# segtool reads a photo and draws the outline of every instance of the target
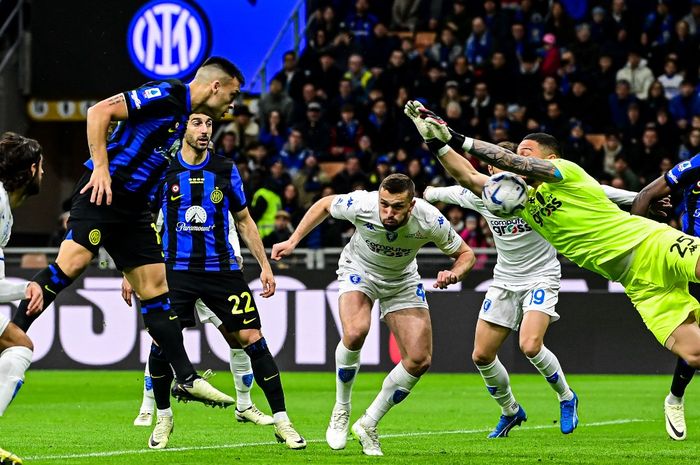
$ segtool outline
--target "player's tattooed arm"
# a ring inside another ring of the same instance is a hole
[[[107,99],[107,104],[111,106],[121,104],[119,103],[125,102],[124,94],[120,93]]]
[[[533,157],[526,157],[518,155],[503,147],[479,140],[474,139],[472,147],[467,151],[484,162],[492,165],[504,170],[527,176],[539,180],[547,182],[558,182],[562,180],[561,174],[555,165],[551,161]]]

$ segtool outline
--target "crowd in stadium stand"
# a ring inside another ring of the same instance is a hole
[[[415,181],[419,193],[428,185],[448,185],[453,183],[427,150],[402,108],[408,99],[418,99],[444,117],[456,131],[493,142],[508,140],[519,142],[526,133],[543,131],[556,136],[563,146],[563,156],[583,166],[594,177],[615,187],[637,190],[677,163],[700,152],[700,95],[697,80],[700,55],[700,1],[616,0],[609,1],[467,0],[314,0],[308,2],[310,25],[302,53],[286,53],[281,67],[255,105],[236,107],[235,121],[221,128],[217,142],[218,150],[236,159],[247,188],[251,212],[258,222],[275,222],[274,232],[265,239],[266,246],[288,237],[306,207],[321,196],[359,189],[374,189],[391,172],[405,173]],[[491,246],[490,234],[484,222],[469,212],[453,207],[443,212],[470,246]],[[306,247],[342,246],[347,235],[342,224],[330,220],[308,238]],[[476,160],[471,160],[481,171],[486,169]]]

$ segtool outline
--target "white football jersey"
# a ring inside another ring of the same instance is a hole
[[[329,212],[334,218],[348,220],[356,227],[355,232],[341,254],[339,265],[348,264],[358,265],[377,278],[388,281],[417,271],[416,253],[424,244],[433,243],[445,254],[451,255],[458,251],[463,241],[450,225],[444,216],[434,207],[422,199],[418,198],[406,224],[393,231],[385,229],[380,219],[378,192],[355,191],[348,194],[336,195]]]
[[[442,202],[456,205],[479,212],[486,220],[493,234],[495,245],[498,252],[497,261],[494,271],[494,283],[506,288],[538,283],[549,283],[558,285],[561,277],[561,269],[556,250],[542,236],[537,233],[521,218],[501,218],[489,212],[480,198],[467,189],[460,186],[447,187],[430,189],[423,195],[428,202]]]
[[[19,299],[24,298],[27,283],[16,284],[5,281],[5,264],[4,253],[2,250],[7,244],[10,238],[13,222],[13,218],[10,206],[8,194],[0,181],[0,302],[7,302]]]

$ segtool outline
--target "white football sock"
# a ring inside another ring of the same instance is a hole
[[[250,392],[254,378],[250,359],[243,349],[231,349],[230,354],[230,369],[233,377],[236,393],[236,408],[240,413],[252,406]]]
[[[559,401],[567,401],[573,399],[573,393],[569,387],[558,360],[556,356],[543,345],[541,351],[533,357],[528,359],[545,378],[553,389],[557,394]]]
[[[497,356],[494,361],[487,365],[476,365],[476,366],[482,377],[491,396],[501,407],[503,415],[512,416],[517,413],[519,407],[512,393],[509,381],[509,376],[507,371],[498,358]]]
[[[278,424],[282,422],[288,422],[290,421],[286,411],[280,411],[282,412],[277,412],[273,414],[273,419],[274,423]]]
[[[406,398],[419,379],[407,372],[402,363],[398,363],[387,376],[383,382],[382,389],[368,408],[365,417],[365,423],[369,426],[376,426],[381,419],[392,407]]]
[[[150,373],[148,359],[147,359],[144,370],[144,383],[142,403],[140,409],[140,413],[152,413],[155,406],[155,403],[151,378]]]
[[[684,401],[683,402],[683,397],[678,397],[671,393],[669,393],[666,398],[666,402],[670,405],[683,405]]]
[[[157,417],[161,417],[165,416],[172,417],[173,415],[172,409],[170,407],[166,409],[157,409]]]
[[[335,351],[336,371],[336,402],[334,410],[341,409],[350,411],[351,405],[351,394],[353,385],[360,366],[360,350],[352,351],[346,348],[341,340],[338,344]]]
[[[23,346],[14,346],[6,349],[0,354],[0,416],[2,416],[22,385],[25,373],[32,361],[32,350]]]

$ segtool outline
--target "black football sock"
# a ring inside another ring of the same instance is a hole
[[[45,310],[55,299],[58,294],[74,281],[64,273],[56,263],[54,263],[37,273],[31,280],[37,282],[42,289],[43,297],[43,309]],[[21,329],[26,332],[34,321],[41,315],[41,313],[30,316],[26,315],[29,300],[25,299],[21,301],[12,321]]]
[[[189,382],[198,377],[196,371],[192,365],[185,350],[181,328],[176,314],[170,307],[168,292],[159,296],[146,300],[141,300],[141,311],[145,326],[150,335],[161,349],[166,359],[174,369],[178,382],[183,383]]]
[[[682,398],[688,385],[694,376],[696,370],[692,367],[683,359],[679,357],[675,369],[671,386],[671,394],[677,397]]]
[[[170,407],[170,390],[174,377],[172,369],[160,347],[152,343],[149,358],[149,368],[151,376],[153,388],[153,392],[156,405],[159,410],[164,410]]]
[[[273,413],[282,412],[286,410],[283,389],[278,368],[269,350],[264,337],[244,348],[250,358],[255,381],[264,393]]]

